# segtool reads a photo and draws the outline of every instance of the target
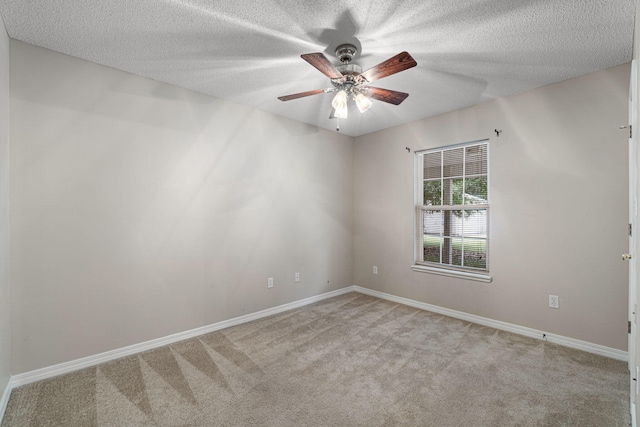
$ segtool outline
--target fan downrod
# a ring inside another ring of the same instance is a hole
[[[339,60],[340,60],[341,64],[336,67],[338,71],[344,75],[348,80],[352,80],[362,72],[362,70],[360,66],[354,63],[350,63],[357,52],[357,48],[352,44],[342,44],[336,48],[335,53]]]
[[[339,60],[344,64],[348,64],[353,58],[357,52],[357,48],[352,44],[342,44],[336,48],[335,53]]]

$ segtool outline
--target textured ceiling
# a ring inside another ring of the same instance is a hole
[[[277,96],[330,87],[329,79],[299,57],[302,53],[323,52],[336,65],[335,46],[353,42],[360,50],[353,61],[365,70],[402,51],[408,51],[418,63],[416,67],[370,84],[411,94],[399,107],[374,100],[374,106],[363,115],[352,106],[347,120],[340,120],[341,133],[355,136],[406,123],[614,66],[631,60],[635,0],[391,0],[314,2],[286,0],[221,1],[207,0],[0,0],[0,11],[10,37],[87,60],[263,110],[328,129],[335,129],[335,119],[329,120],[331,93],[281,103]]]

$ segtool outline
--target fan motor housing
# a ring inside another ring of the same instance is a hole
[[[351,75],[356,76],[360,74],[361,74],[362,70],[360,66],[356,64],[343,64],[336,67],[337,70],[344,75]]]

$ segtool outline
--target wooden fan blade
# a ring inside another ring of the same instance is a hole
[[[417,65],[416,61],[412,58],[410,54],[406,52],[401,52],[401,53],[375,66],[360,74],[360,76],[365,78],[368,82],[372,82],[405,70],[413,67]]]
[[[398,105],[404,101],[410,94],[386,89],[371,87],[367,87],[367,94],[370,98],[381,101],[396,105]]]
[[[325,93],[325,89],[317,89],[319,90],[315,90],[299,93],[283,96],[278,97],[279,100],[283,101],[287,101],[304,97],[320,94]]]
[[[317,53],[304,54],[300,56],[306,61],[325,75],[331,79],[342,79],[343,75],[336,69],[322,53],[319,52]]]

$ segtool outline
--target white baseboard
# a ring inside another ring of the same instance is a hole
[[[628,352],[596,344],[546,332],[509,323],[495,320],[463,312],[437,306],[369,289],[358,286],[354,286],[356,292],[414,307],[459,319],[505,331],[543,340],[543,333],[547,341],[564,346],[622,361],[628,361]]]
[[[3,417],[5,413],[8,403],[11,392],[13,388],[12,379],[12,377],[10,377],[4,390],[0,401],[0,424],[2,424]]]
[[[307,298],[257,312],[230,319],[206,326],[121,348],[44,368],[16,375],[11,377],[10,384],[14,388],[31,383],[93,366],[123,357],[132,355],[173,343],[255,320],[307,305],[329,298],[355,291],[353,285],[338,290]]]

